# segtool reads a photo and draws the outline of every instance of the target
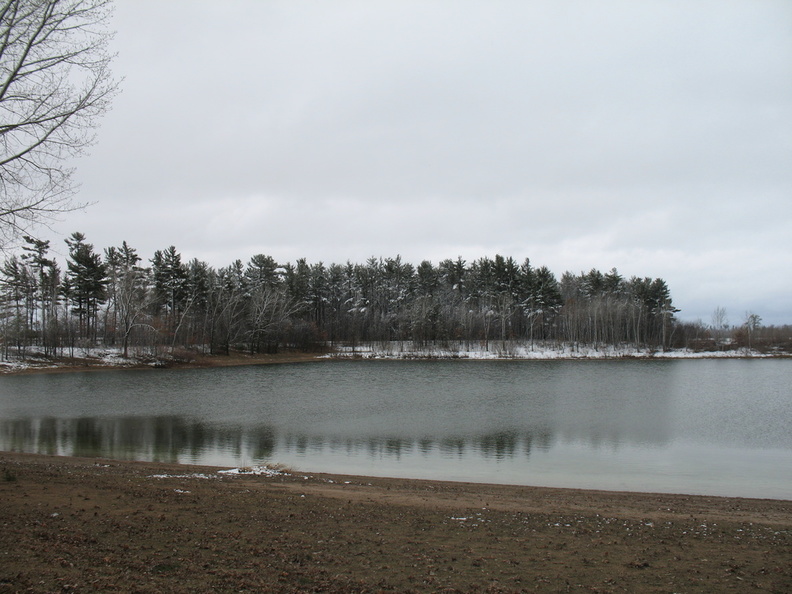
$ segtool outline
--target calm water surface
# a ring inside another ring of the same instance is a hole
[[[663,361],[543,361],[339,362],[196,370],[117,371],[0,377],[0,450],[234,466],[274,461],[305,471],[554,486],[792,499],[792,360],[667,360]]]

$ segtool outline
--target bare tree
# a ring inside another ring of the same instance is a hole
[[[721,347],[721,336],[727,331],[729,324],[726,309],[718,305],[713,312],[712,317],[712,322],[711,326],[713,334],[713,338],[717,346]]]
[[[79,155],[93,142],[98,119],[108,108],[117,86],[110,73],[109,64],[112,58],[107,47],[111,36],[106,27],[111,7],[111,0],[0,0],[0,246],[14,239],[34,225],[78,207],[72,200],[75,189],[70,159]]]

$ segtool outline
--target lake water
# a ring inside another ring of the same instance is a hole
[[[114,371],[0,377],[0,450],[230,466],[277,462],[303,472],[325,472],[514,484],[792,499],[792,360],[737,360],[335,362],[194,370]]]

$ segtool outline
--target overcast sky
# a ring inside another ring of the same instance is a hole
[[[411,262],[502,255],[547,266],[557,274],[616,267],[622,274],[665,278],[683,319],[710,321],[715,306],[726,307],[730,323],[741,324],[747,310],[761,315],[765,323],[792,323],[792,4],[789,0],[539,1],[288,1],[118,0],[113,20],[116,73],[123,89],[99,130],[97,144],[78,162],[79,200],[93,204],[54,225],[53,242],[62,251],[62,237],[79,230],[100,250],[126,240],[147,261],[155,251],[174,244],[186,262],[194,256],[218,267],[263,252],[280,261],[364,262],[369,256],[396,256]]]

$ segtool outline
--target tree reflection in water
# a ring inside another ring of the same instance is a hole
[[[276,427],[265,425],[250,426],[213,424],[177,416],[57,419],[53,418],[0,420],[0,449],[45,454],[142,460],[146,461],[199,463],[208,457],[226,457],[230,465],[238,460],[265,461],[285,452],[303,455],[325,450],[359,455],[362,451],[372,458],[388,457],[398,459],[404,454],[418,452],[426,455],[438,452],[445,457],[463,457],[472,453],[487,459],[503,459],[530,455],[532,448],[549,449],[555,438],[550,430],[533,433],[510,430],[479,435],[408,438],[385,436],[352,437],[348,438],[288,433],[278,434]]]

